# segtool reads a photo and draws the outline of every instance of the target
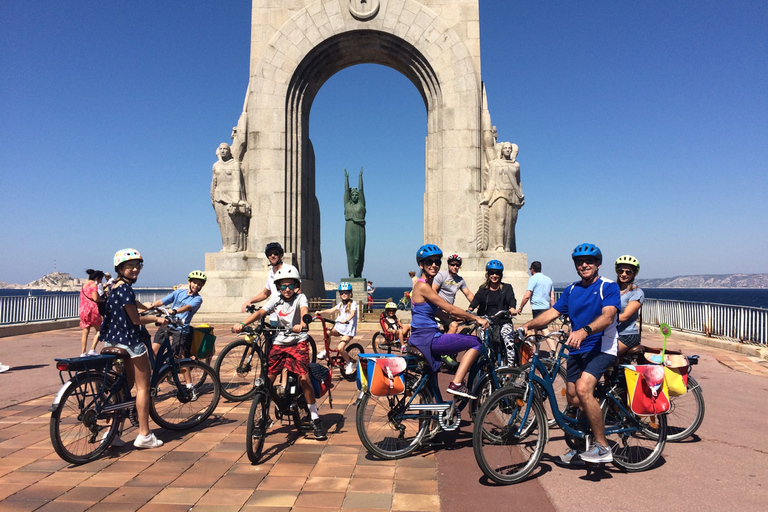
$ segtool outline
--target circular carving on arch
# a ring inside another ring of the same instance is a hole
[[[363,21],[367,21],[374,18],[378,14],[380,6],[380,0],[349,0],[349,10],[351,15],[356,19]]]

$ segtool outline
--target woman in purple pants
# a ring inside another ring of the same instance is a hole
[[[488,328],[488,321],[476,316],[450,304],[439,296],[432,288],[432,281],[440,269],[442,252],[436,245],[428,244],[421,247],[417,252],[417,263],[421,269],[421,276],[414,284],[412,296],[412,312],[410,345],[414,346],[421,351],[434,371],[440,370],[440,355],[458,353],[466,350],[447,392],[451,394],[473,399],[463,381],[465,376],[480,354],[481,342],[476,336],[456,334],[440,334],[435,316],[438,308],[445,310],[453,316],[462,319],[474,321],[484,328]]]

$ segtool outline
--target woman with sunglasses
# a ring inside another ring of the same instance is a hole
[[[644,292],[634,282],[635,278],[639,272],[639,261],[631,255],[623,255],[616,260],[615,267],[617,274],[617,280],[621,293],[621,307],[618,319],[618,333],[619,337],[618,350],[619,361],[627,350],[639,344],[641,340],[638,324],[639,313],[644,299]]]
[[[473,310],[477,308],[478,314],[490,317],[501,311],[506,310],[513,315],[517,314],[515,294],[511,285],[502,282],[504,266],[499,260],[490,260],[486,265],[486,282],[479,287],[468,309]],[[512,323],[507,323],[493,329],[491,335],[497,345],[503,342],[507,353],[506,357],[508,362],[514,361],[515,348],[514,339],[514,328]]]
[[[448,303],[432,287],[433,281],[440,269],[443,254],[439,247],[428,243],[417,250],[416,260],[421,270],[421,275],[414,285],[412,297],[412,312],[410,345],[416,347],[425,357],[433,371],[437,372],[441,366],[440,355],[451,354],[466,351],[447,390],[451,394],[473,399],[463,381],[472,364],[477,360],[481,346],[480,340],[475,336],[456,334],[440,334],[435,316],[439,308],[456,317],[476,322],[483,328],[488,328],[489,322]]]

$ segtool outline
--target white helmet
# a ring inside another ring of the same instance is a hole
[[[275,273],[274,280],[276,284],[279,280],[288,279],[295,279],[300,285],[301,281],[299,272],[293,265],[284,265]]]

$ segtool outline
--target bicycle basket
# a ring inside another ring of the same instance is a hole
[[[642,416],[647,416],[661,414],[668,412],[670,408],[669,394],[662,367],[655,365],[624,365],[630,409],[636,414]]]
[[[213,327],[206,324],[202,324],[197,326],[193,329],[193,333],[191,350],[191,354],[200,359],[204,359],[212,355],[215,345],[216,336],[213,335]]]
[[[405,382],[403,373],[407,365],[406,360],[402,357],[394,355],[366,354],[360,354],[358,364],[358,388],[375,396],[386,396],[397,395],[403,393],[405,388]],[[365,365],[365,371],[363,371],[363,365]]]
[[[332,378],[332,371],[324,366],[316,363],[310,363],[310,376],[315,396],[315,398],[320,398],[326,394],[333,387]]]

